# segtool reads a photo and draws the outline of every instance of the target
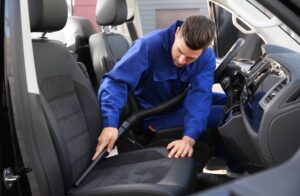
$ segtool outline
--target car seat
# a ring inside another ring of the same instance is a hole
[[[49,167],[43,167],[43,170],[48,169],[57,171],[61,170],[61,175],[53,176],[50,177],[46,175],[46,183],[63,182],[64,194],[69,195],[183,195],[193,190],[194,180],[194,163],[192,158],[176,159],[171,159],[167,157],[167,151],[162,148],[152,148],[126,153],[109,158],[99,163],[93,171],[86,178],[79,187],[74,187],[73,183],[81,174],[89,164],[97,142],[97,138],[101,129],[101,118],[99,114],[99,106],[91,85],[89,81],[77,65],[72,55],[64,44],[58,41],[48,39],[44,37],[32,40],[35,67],[40,91],[39,97],[44,113],[42,114],[46,120],[46,124],[39,129],[44,131],[49,132],[55,148],[58,161],[50,160],[46,162]],[[67,19],[67,8],[66,1],[60,0],[29,0],[30,23],[32,32],[48,32],[57,31],[63,28]],[[53,195],[57,192],[56,187],[49,186],[49,192]],[[50,147],[45,144],[44,148]]]

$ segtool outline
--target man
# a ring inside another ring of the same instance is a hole
[[[109,153],[111,151],[118,136],[117,125],[118,127],[120,113],[126,102],[128,92],[133,93],[140,106],[146,109],[168,100],[180,93],[186,88],[188,88],[188,92],[183,104],[175,110],[165,115],[145,119],[144,123],[146,127],[153,131],[159,131],[160,129],[180,126],[184,125],[184,130],[183,137],[179,140],[174,141],[168,144],[167,149],[170,150],[169,157],[188,157],[192,156],[195,142],[205,130],[212,100],[212,92],[211,92],[215,67],[215,56],[212,48],[209,47],[215,35],[215,25],[211,20],[203,16],[191,16],[184,22],[178,21],[165,29],[155,31],[146,35],[134,42],[129,50],[119,62],[114,67],[111,71],[104,76],[99,91],[98,96],[101,106],[103,129],[98,139],[98,144],[94,155],[93,160],[99,155],[106,146]]]

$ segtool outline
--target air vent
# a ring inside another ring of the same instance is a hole
[[[286,86],[288,81],[287,78],[284,78],[281,82],[280,80],[280,84],[279,82],[276,87],[272,89],[264,99],[262,102],[262,105],[265,106],[272,101],[272,100],[281,90],[282,89]]]

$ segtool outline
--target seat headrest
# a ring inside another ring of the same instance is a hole
[[[97,0],[96,11],[96,20],[97,22],[100,26],[111,25],[113,26],[122,24],[122,23],[126,22],[127,18],[127,5],[126,0]]]
[[[82,17],[74,16],[70,16],[68,19],[66,24],[63,30],[66,40],[67,47],[71,49],[72,50],[77,50],[75,49],[76,45],[76,41],[77,37],[79,37],[88,41],[88,40],[91,35],[96,33],[96,30],[91,22],[87,19]]]
[[[92,23],[87,19],[82,17],[76,16],[70,16],[68,19],[66,24],[63,30],[69,35],[72,36],[78,35],[79,36],[87,38],[93,34],[97,33]]]
[[[67,8],[67,4],[65,0],[29,0],[28,2],[30,19],[31,31],[32,32],[48,32],[57,31],[63,28],[67,20],[67,16],[68,12]]]

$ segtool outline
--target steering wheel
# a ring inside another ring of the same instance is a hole
[[[216,70],[215,73],[214,78],[214,82],[217,83],[221,82],[222,77],[221,77],[223,73],[226,69],[228,64],[238,52],[242,45],[244,44],[245,40],[243,38],[239,38],[233,45],[222,60],[220,64]]]

